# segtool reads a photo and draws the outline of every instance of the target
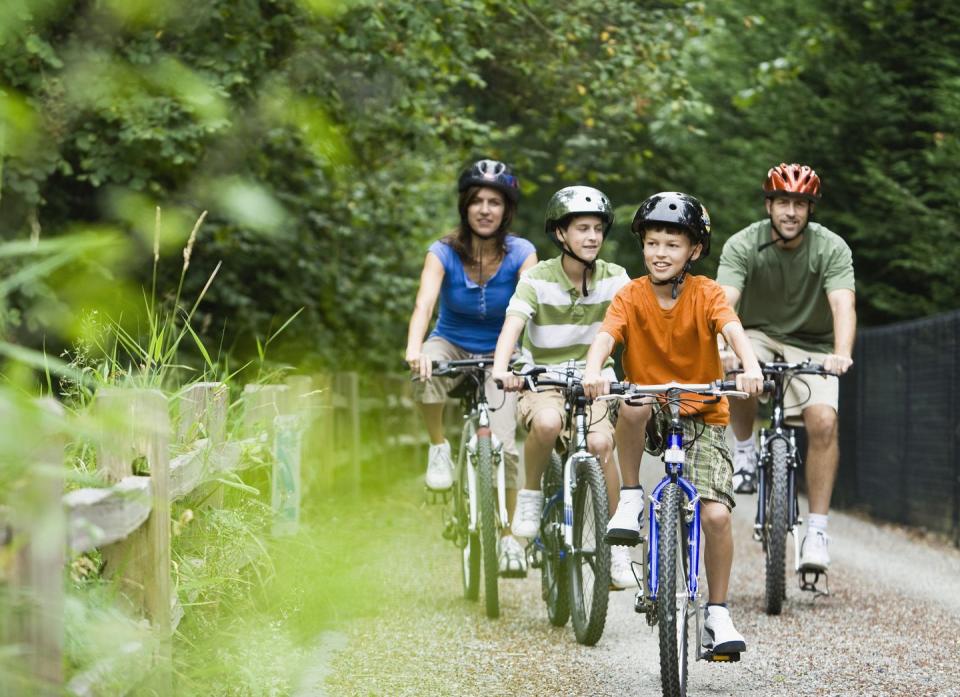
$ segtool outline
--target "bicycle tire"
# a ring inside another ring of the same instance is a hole
[[[563,503],[548,504],[557,493],[562,491],[563,465],[556,453],[552,453],[550,461],[542,482],[546,508],[541,523],[540,537],[543,544],[543,561],[541,569],[541,592],[547,608],[548,619],[553,626],[563,627],[570,617],[570,608],[568,590],[567,560],[565,556],[562,527],[563,517]]]
[[[684,531],[682,507],[686,499],[676,483],[671,482],[664,488],[660,506],[658,561],[659,577],[656,604],[659,629],[660,659],[662,688],[664,697],[685,697],[687,680],[689,599],[686,580],[688,576],[687,547]]]
[[[771,455],[769,484],[767,488],[765,506],[766,521],[765,532],[765,612],[770,615],[780,615],[786,594],[785,567],[786,538],[788,529],[788,486],[787,443],[781,438],[774,438],[771,443]]]
[[[595,645],[603,633],[606,618],[610,583],[610,546],[603,541],[609,515],[607,492],[604,478],[596,458],[584,458],[576,462],[576,485],[573,495],[573,549],[568,562],[571,618],[575,636],[578,643],[589,646]]]
[[[496,521],[496,498],[493,480],[494,476],[491,431],[487,428],[477,430],[477,484],[479,503],[479,518],[480,538],[483,561],[484,591],[485,608],[487,617],[496,619],[499,615],[499,599],[498,594],[499,568],[497,550],[498,531]]]
[[[479,597],[479,579],[481,563],[481,548],[479,531],[470,532],[470,497],[476,497],[476,491],[471,491],[466,446],[473,434],[472,423],[468,421],[464,426],[459,450],[453,502],[457,533],[456,540],[461,553],[461,576],[464,598],[475,602]]]

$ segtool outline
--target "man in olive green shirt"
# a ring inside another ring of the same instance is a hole
[[[797,363],[808,359],[839,375],[851,368],[856,323],[854,273],[850,248],[843,239],[826,228],[809,220],[820,194],[820,179],[809,166],[780,164],[769,170],[764,186],[768,219],[756,222],[732,236],[723,248],[716,279],[726,292],[728,302],[736,308],[760,361],[783,360]],[[827,518],[839,461],[838,428],[838,378],[808,376],[793,379],[785,397],[786,417],[801,415],[807,431],[806,477],[809,506],[808,529],[801,545],[801,568],[826,572],[829,565]],[[757,408],[757,399],[730,400],[731,424],[736,442],[734,457],[734,485],[738,494],[755,492],[756,453],[752,430]]]

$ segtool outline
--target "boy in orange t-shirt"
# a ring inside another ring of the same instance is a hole
[[[640,241],[648,275],[632,281],[616,295],[588,352],[582,385],[590,399],[609,392],[609,382],[600,377],[600,368],[618,343],[624,344],[623,365],[627,381],[638,384],[685,383],[707,383],[724,376],[715,335],[722,334],[740,359],[745,371],[737,376],[737,388],[752,395],[761,393],[763,381],[759,364],[735,312],[727,304],[723,290],[713,279],[688,274],[692,262],[709,254],[709,218],[697,198],[678,192],[664,192],[648,198],[638,209],[631,228]],[[685,477],[697,488],[701,499],[701,522],[705,539],[704,560],[709,591],[703,643],[716,654],[738,653],[746,649],[745,641],[735,628],[725,605],[733,556],[731,513],[733,505],[732,466],[724,432],[730,414],[725,398],[714,404],[691,404],[683,407],[684,442],[690,445],[686,457]],[[616,431],[623,483],[619,505],[607,528],[608,543],[634,545],[639,541],[644,493],[639,483],[639,467],[644,448],[646,426],[652,415],[651,405],[634,407],[621,403]]]

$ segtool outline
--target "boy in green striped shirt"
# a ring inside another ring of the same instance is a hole
[[[609,200],[600,190],[584,186],[570,186],[555,193],[548,204],[544,231],[561,250],[560,256],[540,262],[522,275],[508,307],[495,352],[493,375],[509,392],[523,389],[523,379],[508,371],[508,365],[521,334],[519,368],[546,367],[565,372],[572,360],[582,370],[586,355],[613,297],[630,280],[623,267],[596,258],[615,218]],[[518,402],[518,421],[528,432],[524,447],[526,487],[519,491],[512,526],[514,536],[536,538],[543,502],[541,479],[558,436],[567,429],[563,393],[554,388],[522,393]],[[587,448],[598,457],[604,470],[611,513],[616,510],[619,497],[619,478],[612,461],[613,429],[604,401],[592,404]],[[635,585],[628,548],[614,548],[611,557],[611,581],[616,588]],[[611,358],[605,368],[610,380],[616,380]]]

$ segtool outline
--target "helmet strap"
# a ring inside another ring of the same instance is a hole
[[[781,241],[787,243],[799,238],[803,235],[809,224],[809,214],[807,221],[797,234],[790,238],[785,237],[779,230],[774,223],[772,216],[770,218],[771,228],[775,237],[775,238],[758,246],[757,251],[759,252]]]
[[[588,261],[581,258],[574,253],[568,247],[565,242],[560,242],[554,235],[554,239],[561,250],[562,254],[570,257],[584,266],[581,291],[583,297],[588,297],[588,291],[587,284],[588,274],[594,272],[596,267],[596,259],[592,261]]]
[[[679,287],[683,282],[692,265],[692,254],[691,256],[684,265],[680,273],[673,277],[673,278],[661,281],[651,280],[652,285],[672,285],[671,296],[672,300],[676,300],[679,294]]]

